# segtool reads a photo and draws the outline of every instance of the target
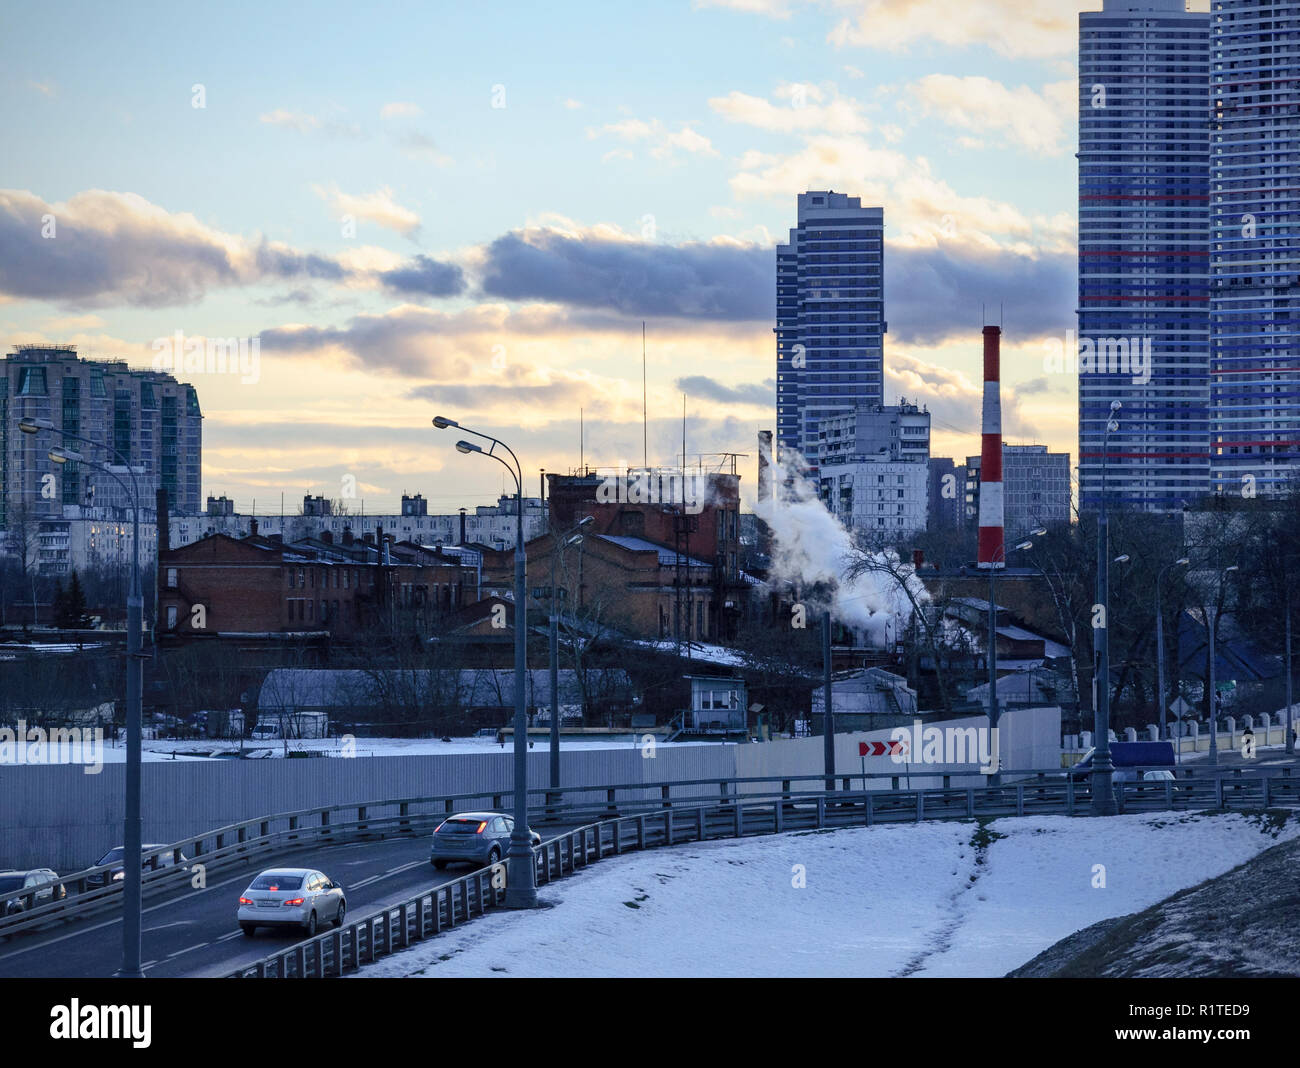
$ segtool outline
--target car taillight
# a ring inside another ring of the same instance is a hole
[[[439,833],[445,825],[446,821],[442,821],[435,829],[435,834]]]
[[[283,906],[299,906],[304,903],[304,899],[300,897],[301,898],[288,899],[283,902]]]
[[[482,821],[478,826],[475,833],[478,834],[483,832],[487,825],[487,821]]]
[[[239,905],[252,905],[254,904],[253,900],[241,896],[239,899]]]

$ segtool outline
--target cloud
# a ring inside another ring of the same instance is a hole
[[[390,188],[384,187],[369,194],[355,195],[342,193],[335,187],[328,189],[315,185],[316,194],[327,201],[339,216],[348,215],[369,221],[409,238],[420,230],[421,220],[416,213],[396,203]]]
[[[259,121],[265,124],[292,129],[305,133],[320,127],[320,120],[310,114],[290,112],[284,109],[277,109],[271,112],[265,113],[259,116]]]
[[[563,106],[569,110],[578,110],[583,108],[583,103],[573,98],[564,99]]]
[[[656,159],[669,160],[678,151],[699,155],[714,156],[719,155],[708,139],[694,130],[689,124],[683,123],[675,131],[668,128],[661,120],[655,119],[648,122],[640,119],[628,119],[598,127],[588,128],[587,135],[589,139],[611,136],[629,143],[645,143],[649,145],[650,155]]]
[[[458,295],[466,289],[464,273],[458,265],[436,261],[424,255],[417,255],[413,261],[399,268],[378,273],[378,278],[385,288],[404,295],[416,294],[441,297]]]
[[[1035,0],[1030,11],[1023,0],[963,0],[962,4],[947,0],[696,0],[696,6],[714,6],[786,20],[795,4],[824,11],[834,22],[826,38],[837,47],[856,47],[898,52],[931,41],[954,48],[982,45],[1006,57],[1053,57],[1069,55],[1077,46],[1078,0]],[[1207,10],[1207,0],[1194,0],[1193,8]]]
[[[384,104],[380,111],[380,116],[385,119],[394,118],[419,117],[423,112],[419,105],[411,102],[396,101]]]
[[[426,134],[416,130],[407,130],[395,138],[395,145],[407,156],[413,158],[425,158],[440,166],[449,166],[454,160],[440,151],[434,139]]]
[[[27,83],[29,87],[37,91],[47,97],[54,98],[57,94],[57,89],[55,84],[51,79],[44,82],[29,80]]]
[[[547,227],[511,232],[493,241],[484,251],[481,286],[486,295],[512,300],[543,300],[636,317],[665,317],[727,321],[770,321],[775,314],[774,253],[770,248],[729,242],[670,245],[641,242],[602,234],[577,234]]]
[[[1040,93],[1023,84],[1013,89],[989,78],[976,76],[960,77],[944,74],[931,74],[910,85],[907,91],[927,115],[935,115],[948,125],[979,133],[1001,133],[1004,143],[1036,153],[1054,156],[1063,154],[1072,138],[1074,117],[1077,107],[1077,84],[1071,80],[1046,85]]]
[[[1076,257],[1065,251],[1035,255],[969,246],[953,242],[931,247],[887,247],[885,254],[885,306],[889,329],[888,339],[911,344],[931,344],[960,336],[979,337],[981,305],[993,310],[1001,304],[1007,329],[1022,337],[1054,336],[1073,321],[1076,292]]]
[[[760,384],[752,383],[733,387],[724,385],[713,378],[701,374],[677,378],[674,384],[678,391],[683,392],[694,398],[714,401],[721,404],[753,406],[769,409],[775,406],[775,381],[770,379]]]
[[[380,286],[427,295],[453,295],[465,287],[458,268],[422,256],[405,263],[395,252],[367,247],[350,250],[336,257],[301,250],[255,235],[249,238],[211,228],[188,213],[171,213],[135,194],[93,190],[78,193],[63,203],[48,203],[28,191],[0,189],[0,298],[39,299],[80,307],[119,305],[162,307],[195,303],[213,289],[285,282],[301,283],[315,281],[359,288]],[[416,217],[393,204],[387,190],[361,198],[341,198],[338,203],[407,229]]]
[[[361,127],[357,123],[336,119],[324,119],[308,113],[291,111],[284,109],[276,109],[259,116],[259,121],[265,124],[306,133],[318,131],[337,137],[358,138],[364,135]]]
[[[874,146],[861,137],[817,135],[807,137],[802,148],[782,157],[747,152],[729,182],[736,197],[771,197],[786,200],[805,190],[832,188],[861,196],[863,203],[884,206],[887,234],[906,233],[911,243],[931,244],[940,236],[950,238],[957,234],[964,242],[1031,252],[1039,248],[1073,249],[1073,224],[1071,220],[1030,218],[1013,205],[983,197],[962,196],[936,174],[925,157],[912,157],[895,149]]]
[[[810,84],[785,84],[777,88],[772,95],[782,103],[778,106],[765,99],[736,91],[722,97],[710,98],[709,104],[713,111],[727,120],[774,132],[822,131],[833,134],[849,134],[865,132],[870,126],[861,113],[861,107],[856,101],[835,96],[829,99],[818,86]]]

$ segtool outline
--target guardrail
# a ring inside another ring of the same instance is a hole
[[[974,773],[930,770],[915,764],[907,772],[836,775],[837,791],[825,791],[826,775],[749,777],[530,789],[530,823],[539,826],[559,822],[598,822],[633,813],[716,806],[726,808],[753,803],[814,804],[819,796],[846,803],[857,797],[874,814],[917,810],[917,818],[966,818],[982,814],[1024,814],[1024,802],[1009,809],[1001,799],[1020,792],[1034,810],[1076,814],[1089,785],[1072,781],[1061,770],[1002,771],[1002,787],[951,787],[951,778],[971,777]],[[156,895],[196,879],[199,865],[204,876],[297,846],[430,833],[442,818],[458,810],[488,807],[499,811],[510,806],[512,791],[504,790],[339,804],[259,817],[213,830],[144,853],[143,892]],[[1248,798],[1247,808],[1292,803],[1300,794],[1300,779],[1288,766],[1251,769],[1186,769],[1176,782],[1116,784],[1117,796],[1138,798],[1141,805],[1158,796],[1171,808],[1213,804],[1216,808]],[[55,921],[81,919],[116,907],[122,887],[108,875],[116,865],[95,866],[9,897],[24,903],[24,911],[0,920],[0,938]],[[67,898],[34,904],[41,891],[60,884],[69,889]],[[939,779],[945,786],[933,789],[905,789],[909,774],[921,779]],[[890,779],[890,789],[867,790],[867,783]],[[817,789],[800,789],[801,784],[815,784]]]
[[[1086,812],[1090,800],[1086,787],[1059,777],[1000,786],[908,791],[823,791],[816,794],[788,791],[768,797],[740,797],[687,807],[679,805],[593,822],[537,846],[537,886],[545,885],[607,856],[688,842],[807,830],[938,819]],[[334,931],[306,940],[230,972],[228,978],[314,978],[339,976],[499,908],[504,902],[506,865],[479,870],[421,893]],[[1256,809],[1284,803],[1300,806],[1300,778],[1287,775],[1224,781],[1224,777],[1116,784],[1119,812],[1204,809],[1211,801],[1217,809]]]

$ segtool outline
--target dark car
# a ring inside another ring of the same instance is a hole
[[[124,866],[122,862],[125,850],[123,846],[118,846],[109,851],[95,863],[94,867],[114,865],[109,871],[88,877],[87,882],[88,886],[104,886],[124,880]],[[176,859],[171,850],[143,860],[142,871],[156,870],[173,866],[177,863]],[[142,852],[146,853],[151,850],[168,848],[166,843],[140,845]],[[182,866],[188,865],[189,858],[181,854],[180,861]]]
[[[3,916],[15,916],[29,908],[34,908],[66,897],[65,887],[59,882],[57,873],[50,869],[32,869],[24,871],[12,870],[0,871],[0,900],[3,904]],[[22,895],[34,892],[30,901]]]
[[[433,836],[430,859],[434,867],[441,870],[452,862],[466,862],[476,866],[492,865],[502,860],[507,854],[514,825],[513,817],[495,812],[469,812],[451,815],[439,825]],[[531,844],[536,848],[542,840],[537,832],[530,831]]]

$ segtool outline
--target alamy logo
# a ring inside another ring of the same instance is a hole
[[[239,374],[242,384],[256,384],[260,379],[260,338],[235,338],[187,337],[178,329],[172,336],[155,338],[151,345],[155,354],[152,366],[154,370],[179,376],[201,374]]]
[[[954,764],[977,763],[982,774],[993,774],[999,767],[998,728],[978,727],[922,727],[922,720],[916,719],[911,729],[903,726],[893,728],[890,739],[895,743],[890,750],[891,759],[896,763]]]
[[[1067,330],[1064,343],[1058,338],[1049,338],[1045,342],[1044,372],[1050,374],[1120,374],[1130,376],[1133,385],[1146,385],[1151,379],[1153,365],[1151,337],[1078,337],[1074,330]]]
[[[25,720],[19,719],[14,727],[0,726],[0,765],[82,764],[84,774],[99,774],[103,766],[103,728],[60,727],[47,730],[38,726],[29,728]]]
[[[51,1022],[49,1032],[52,1039],[130,1039],[134,1048],[148,1048],[151,1043],[151,1006],[119,1005],[82,1005],[78,998],[72,998],[67,1005],[54,1005],[50,1011]]]
[[[699,514],[703,510],[708,491],[708,476],[673,472],[642,471],[628,476],[606,476],[596,490],[596,501],[601,503],[652,504],[680,505],[687,514]]]

